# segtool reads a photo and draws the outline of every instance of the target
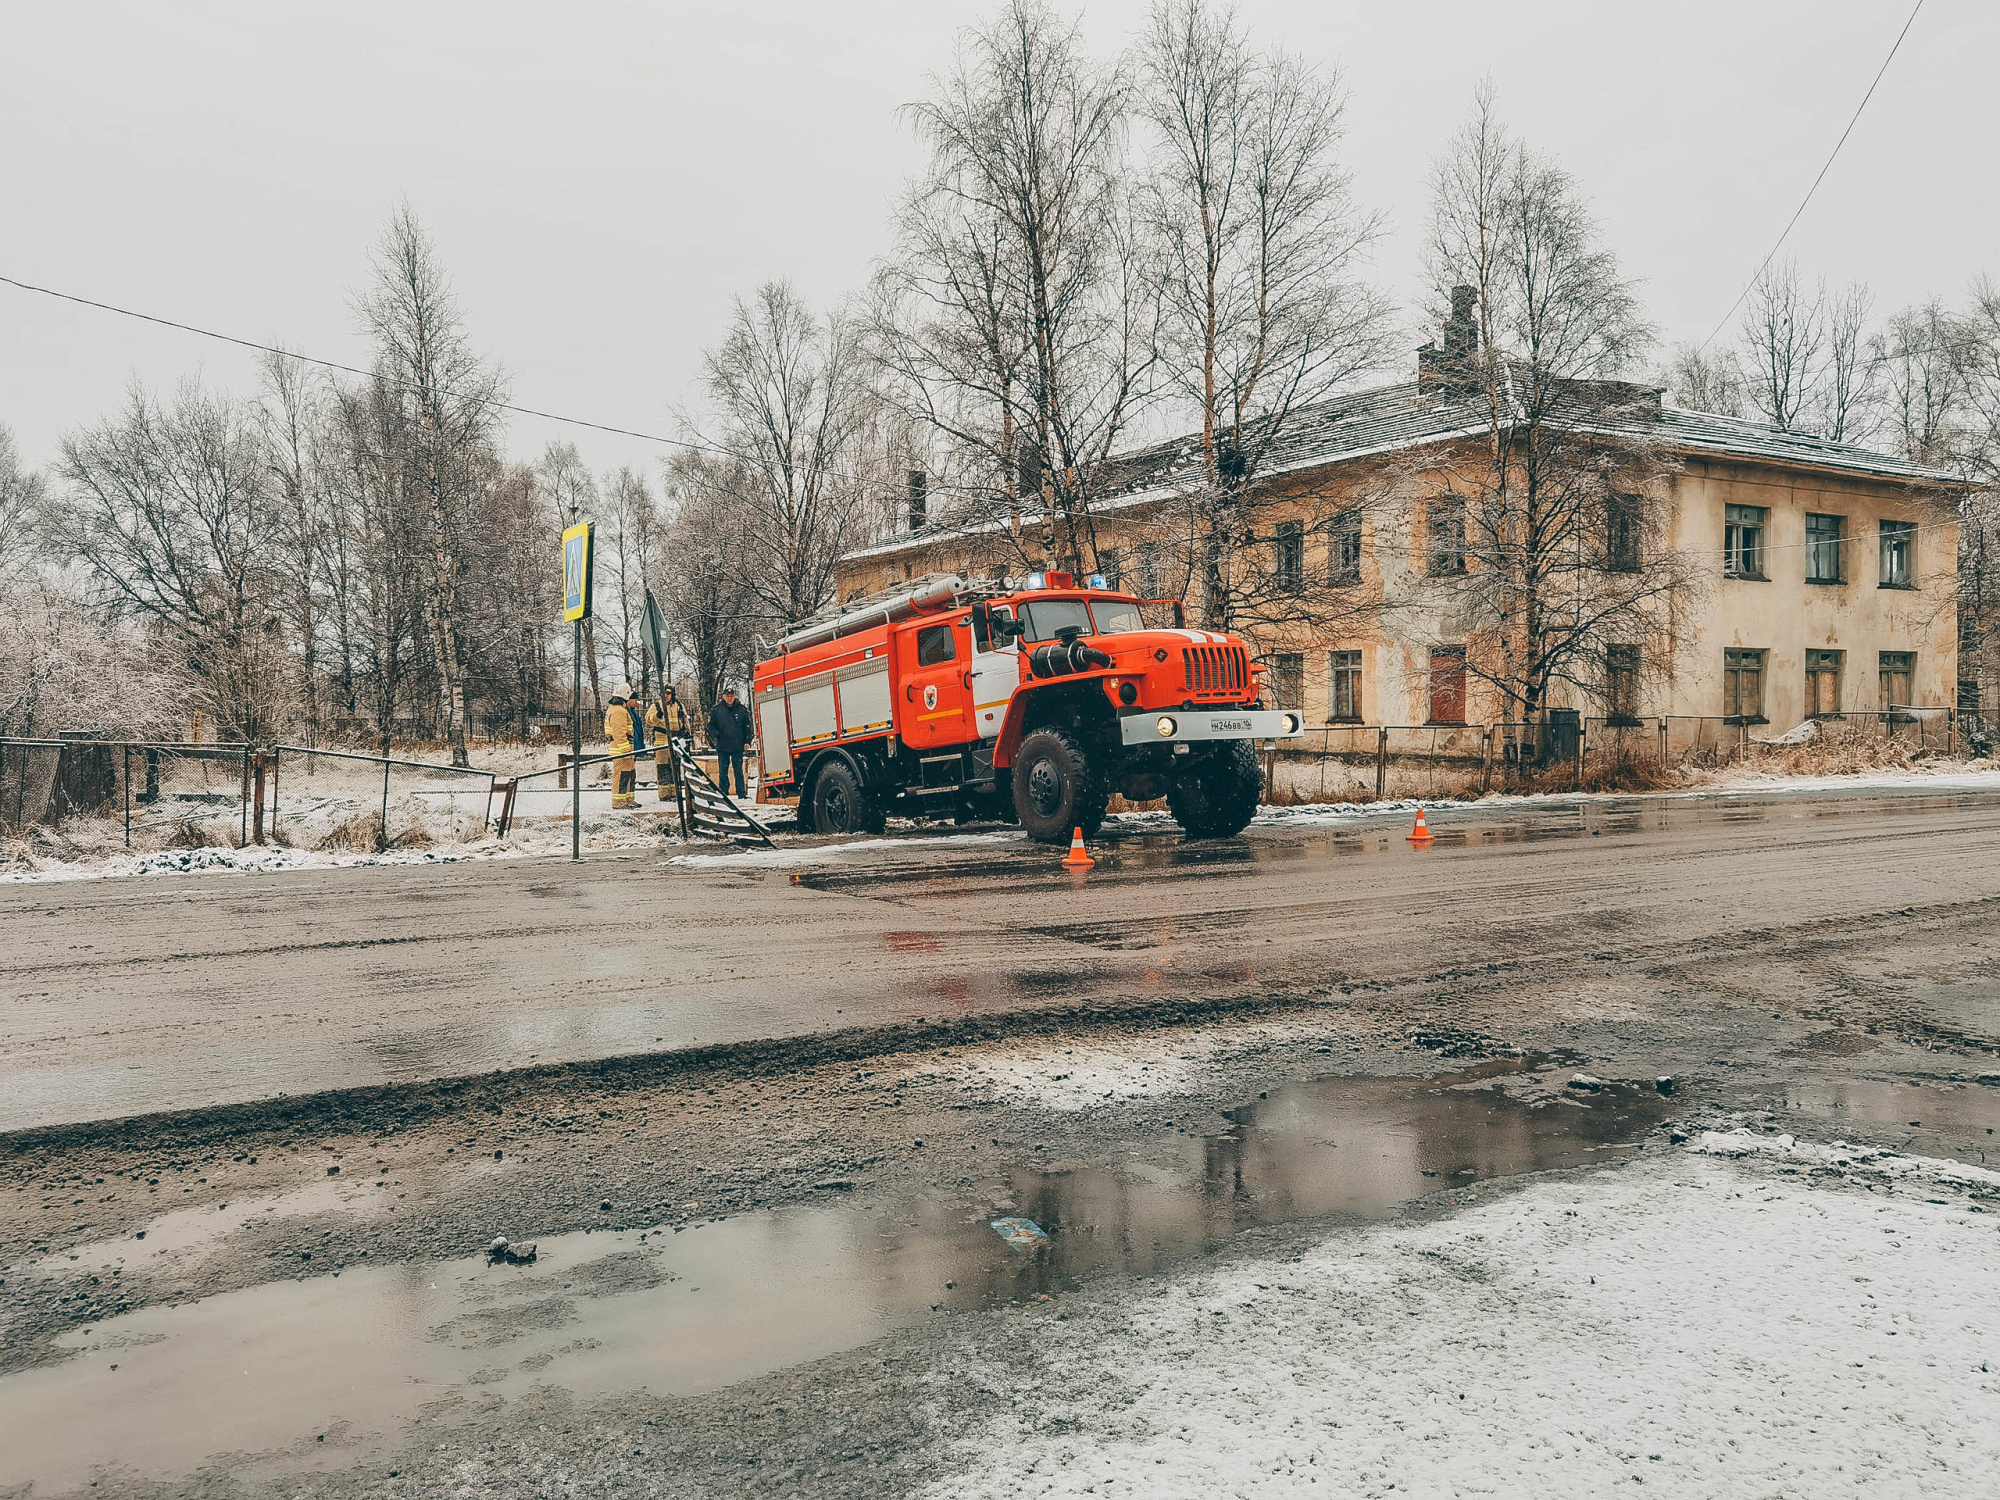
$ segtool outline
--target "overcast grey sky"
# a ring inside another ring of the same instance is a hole
[[[7,80],[0,101],[0,274],[353,363],[368,362],[351,303],[392,203],[406,194],[435,234],[479,345],[505,364],[515,401],[616,425],[671,433],[673,409],[696,398],[700,348],[720,334],[730,296],[782,275],[822,303],[857,288],[887,244],[888,205],[917,162],[897,107],[923,95],[963,27],[991,7],[962,1],[715,4],[51,4],[9,0],[0,27]],[[1348,157],[1361,201],[1389,215],[1375,263],[1381,285],[1407,304],[1416,296],[1428,160],[1489,72],[1510,125],[1583,181],[1668,341],[1707,335],[1752,272],[1817,172],[1909,12],[1907,0],[1708,0],[1650,5],[1434,0],[1421,7],[1343,0],[1246,0],[1241,9],[1257,36],[1340,71],[1350,90]],[[2000,143],[1991,103],[2000,9],[1992,0],[1931,0],[1789,246],[1809,273],[1870,282],[1881,310],[2000,271]],[[50,461],[61,434],[115,408],[131,379],[165,387],[187,374],[248,392],[254,357],[202,340],[0,287],[0,412],[33,464]],[[655,461],[649,445],[516,418],[509,444],[524,457],[567,435],[595,467]],[[1106,54],[1126,45],[1147,0],[1096,0],[1082,12],[1086,33]]]

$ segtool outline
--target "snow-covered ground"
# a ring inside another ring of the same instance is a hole
[[[1040,1495],[1216,1496],[1591,1497],[1626,1491],[1675,1497],[1992,1496],[2000,1486],[2000,1173],[1732,1133],[1709,1136],[1576,1179],[1546,1181],[1431,1223],[1341,1230],[1299,1256],[1182,1272],[1130,1293],[1068,1299],[1068,1321],[1042,1324],[1040,1358],[979,1364],[952,1374],[1007,1395],[1013,1413],[963,1445],[958,1476],[925,1492],[937,1500]]]

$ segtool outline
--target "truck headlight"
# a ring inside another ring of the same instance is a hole
[[[1286,713],[1284,717],[1285,732],[1289,735],[1298,731],[1300,727],[1300,720],[1296,714]]]
[[[1156,730],[1161,737],[1172,737],[1177,731],[1177,721],[1171,716],[1162,715],[1156,722]]]

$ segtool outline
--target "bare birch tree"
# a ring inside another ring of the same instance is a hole
[[[1751,409],[1763,420],[1782,429],[1799,428],[1815,411],[1825,371],[1828,331],[1824,288],[1809,289],[1803,284],[1796,263],[1788,259],[1762,270],[1748,292],[1740,330],[1740,343],[1746,375],[1746,398]]]
[[[1293,436],[1293,418],[1378,361],[1385,351],[1387,306],[1359,277],[1359,261],[1379,222],[1357,208],[1337,155],[1344,105],[1338,81],[1283,53],[1253,53],[1233,13],[1199,0],[1163,0],[1151,16],[1141,47],[1137,105],[1151,131],[1152,162],[1142,200],[1161,266],[1160,369],[1164,385],[1199,422],[1198,465],[1158,528],[1186,571],[1198,577],[1204,620],[1218,629],[1325,620],[1353,591],[1328,587],[1329,569],[1306,567],[1282,525],[1324,534],[1334,513],[1300,515],[1301,501],[1289,499],[1284,523],[1273,518],[1264,479],[1268,455]]]
[[[1685,409],[1733,417],[1743,416],[1746,404],[1742,370],[1733,352],[1726,348],[1711,352],[1689,342],[1676,347],[1661,380],[1669,398],[1677,405]]]
[[[931,162],[903,208],[900,244],[881,285],[880,351],[889,397],[932,425],[966,468],[960,508],[1006,519],[1005,542],[1021,560],[1079,567],[1096,553],[1091,509],[1110,459],[1142,408],[1154,355],[1156,305],[1122,165],[1129,83],[1120,68],[1099,66],[1088,56],[1078,33],[1038,0],[1009,0],[989,23],[966,34],[953,70],[939,81],[935,95],[909,112]]]
[[[1439,298],[1453,309],[1445,350],[1432,355],[1431,399],[1464,404],[1485,435],[1450,456],[1411,459],[1411,486],[1431,594],[1467,639],[1466,669],[1500,689],[1508,717],[1539,726],[1559,683],[1602,702],[1611,688],[1607,650],[1655,644],[1699,577],[1695,563],[1670,549],[1664,459],[1647,430],[1659,413],[1654,390],[1615,379],[1651,338],[1635,294],[1572,180],[1560,168],[1507,137],[1489,89],[1480,88],[1471,115],[1436,168],[1430,269]]]
[[[669,627],[684,649],[692,672],[696,702],[688,705],[691,717],[702,726],[723,684],[740,680],[754,660],[759,635],[768,636],[780,622],[750,589],[739,565],[739,538],[742,521],[733,497],[752,481],[751,476],[729,472],[733,461],[691,451],[678,454],[668,463],[664,482],[667,537],[657,574]]]
[[[135,386],[121,416],[64,438],[57,470],[63,490],[42,511],[45,540],[58,554],[82,567],[94,601],[110,618],[136,621],[176,649],[218,723],[245,740],[263,740],[282,722],[291,673],[278,607],[283,516],[269,486],[262,447],[251,415],[241,404],[188,382],[166,403]]]
[[[481,461],[485,459],[494,427],[493,406],[500,392],[498,375],[472,350],[461,314],[429,236],[407,203],[397,208],[376,250],[373,287],[361,303],[361,313],[378,346],[378,358],[386,385],[405,406],[409,498],[422,509],[428,566],[425,607],[453,764],[467,764],[464,612],[462,606],[469,524]]]
[[[732,462],[706,473],[736,486],[729,494],[737,516],[736,544],[728,564],[776,620],[800,621],[830,600],[837,560],[859,537],[865,492],[854,474],[857,440],[865,420],[868,385],[858,328],[843,314],[817,316],[785,282],[771,282],[748,301],[737,300],[727,336],[705,356],[708,393],[718,419],[705,441],[728,454]]]

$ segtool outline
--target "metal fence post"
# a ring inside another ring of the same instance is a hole
[[[1388,727],[1385,725],[1378,728],[1378,741],[1376,761],[1376,795],[1378,799],[1385,797],[1388,736]]]
[[[122,748],[121,779],[123,783],[124,839],[124,847],[130,849],[131,819],[131,747],[127,745]]]
[[[1490,793],[1492,781],[1494,727],[1490,724],[1484,728],[1482,739],[1482,794]]]
[[[387,804],[389,792],[390,772],[390,760],[385,750],[383,761],[384,772],[381,805],[381,818],[379,838],[379,849],[385,852],[389,847],[387,831]]]

